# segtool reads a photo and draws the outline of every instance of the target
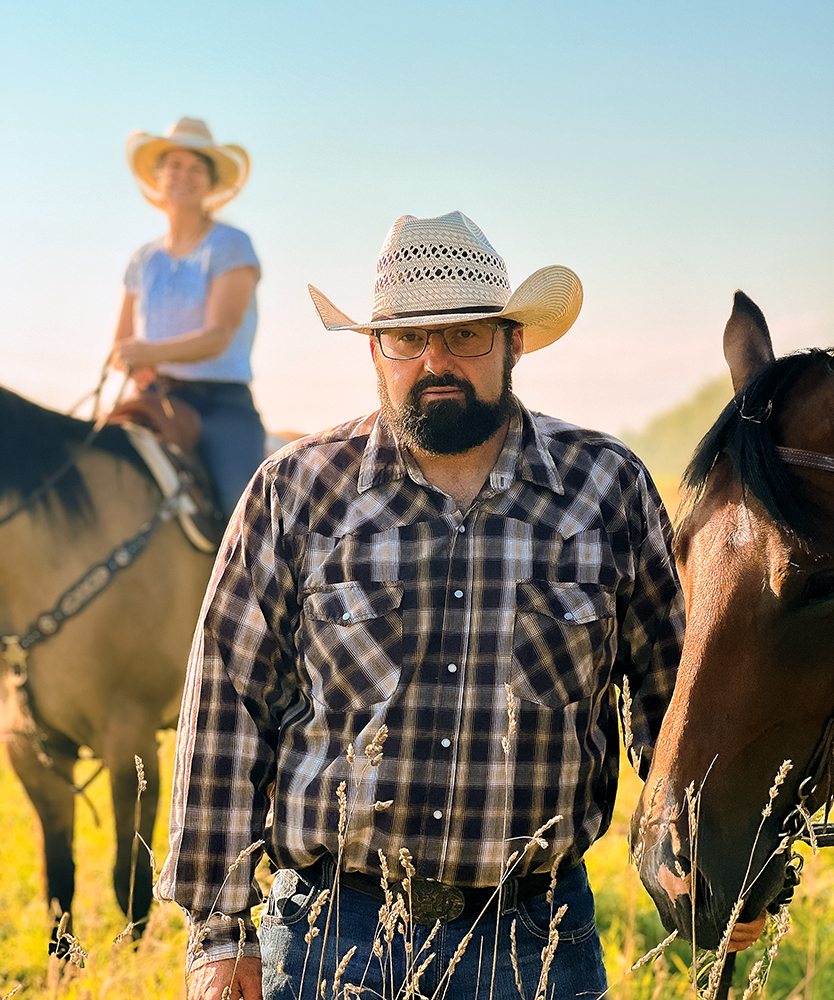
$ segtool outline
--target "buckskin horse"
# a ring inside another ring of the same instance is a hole
[[[142,759],[147,787],[143,795],[139,834],[150,845],[158,796],[157,730],[176,723],[190,640],[213,558],[192,548],[171,516],[172,511],[119,426],[101,428],[34,404],[5,389],[0,389],[0,690],[4,737],[13,767],[33,803],[42,825],[47,898],[69,914],[74,890],[73,833],[74,800],[73,769],[81,746],[89,748],[109,769],[117,839],[114,885],[120,906],[139,927],[150,906],[152,873],[146,850],[137,852],[134,880],[131,876],[137,782],[136,756]]]
[[[739,291],[724,336],[724,350],[736,394],[697,449],[683,478],[682,518],[675,539],[676,557],[687,604],[687,627],[679,675],[632,826],[632,847],[639,871],[666,927],[706,948],[717,948],[731,919],[749,920],[786,897],[786,885],[794,881],[790,846],[809,824],[810,813],[831,801],[834,716],[834,351],[811,349],[775,360],[765,319],[757,306]]]

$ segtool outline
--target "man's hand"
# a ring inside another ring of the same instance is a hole
[[[263,1000],[262,987],[262,965],[260,957],[243,957],[238,962],[235,970],[235,959],[224,959],[201,966],[186,976],[187,1000],[221,1000],[225,988],[231,985],[229,1000]]]
[[[728,952],[735,952],[744,950],[756,942],[764,930],[767,912],[763,911],[756,919],[748,923],[737,923],[732,932],[728,948]]]

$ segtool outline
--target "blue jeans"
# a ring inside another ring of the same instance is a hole
[[[201,416],[201,432],[198,451],[215,488],[217,501],[225,519],[229,519],[245,487],[265,457],[265,431],[248,385],[243,383],[199,381],[187,383],[179,381],[165,389],[169,394],[193,406]]]
[[[544,894],[518,903],[513,898],[514,885],[508,884],[504,910],[499,921],[496,947],[496,909],[489,910],[473,929],[474,918],[461,918],[442,925],[426,949],[420,951],[434,928],[415,924],[413,938],[414,966],[418,967],[434,952],[434,957],[419,981],[419,993],[430,998],[438,987],[445,1000],[489,1000],[493,958],[496,954],[493,1000],[518,1000],[519,992],[511,957],[511,927],[515,922],[516,952],[524,1000],[534,1000],[542,968],[541,952],[548,940],[551,907]],[[309,930],[308,914],[321,889],[332,885],[334,864],[329,857],[322,866],[300,872],[295,892],[289,893],[282,872],[276,877],[258,930],[263,962],[263,1000],[315,1000],[327,914],[326,904],[315,924],[321,931],[312,941],[302,978],[308,947],[304,939]],[[341,887],[326,937],[321,977],[327,980],[327,996],[331,996],[335,968],[352,946],[358,947],[341,978],[341,987],[350,984],[364,987],[363,996],[393,1000],[400,990],[407,964],[403,937],[397,930],[390,948],[382,938],[383,959],[372,955],[373,938],[380,937],[378,922],[380,902],[357,891]],[[596,1000],[607,988],[600,941],[594,921],[594,902],[583,863],[558,880],[554,895],[553,912],[565,903],[568,908],[559,926],[559,938],[551,964],[545,996],[554,1000]],[[474,935],[450,977],[442,978],[462,940],[471,929]]]

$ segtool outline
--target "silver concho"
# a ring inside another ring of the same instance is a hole
[[[42,614],[37,621],[37,626],[40,632],[47,636],[51,635],[58,630],[58,624],[54,617],[50,614]]]

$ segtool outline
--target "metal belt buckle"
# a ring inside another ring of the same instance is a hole
[[[413,922],[421,924],[433,924],[438,920],[445,923],[455,920],[462,914],[465,907],[465,898],[463,892],[454,886],[414,876],[411,879],[411,913]]]

